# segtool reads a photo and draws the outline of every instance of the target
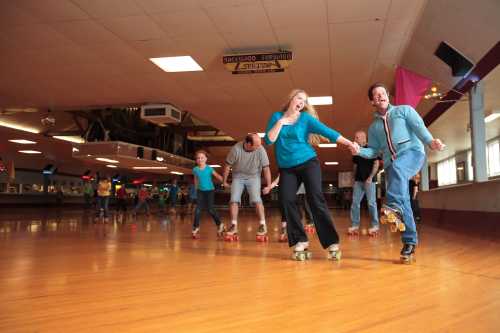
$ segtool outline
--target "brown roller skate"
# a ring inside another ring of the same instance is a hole
[[[389,206],[385,205],[383,205],[381,209],[381,212],[380,223],[385,224],[389,224],[389,229],[390,227],[391,232],[395,232],[399,231],[402,232],[406,230],[405,226],[403,222],[402,215],[400,211]]]

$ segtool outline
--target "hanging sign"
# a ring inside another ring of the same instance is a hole
[[[223,56],[223,62],[227,70],[231,71],[234,74],[249,74],[258,73],[281,72],[291,64],[292,60],[292,51],[281,51],[283,52],[271,53],[247,54],[229,55]]]

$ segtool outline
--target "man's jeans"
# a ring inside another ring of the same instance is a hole
[[[353,187],[353,199],[351,207],[351,219],[353,227],[359,227],[360,223],[360,204],[364,195],[366,194],[368,205],[369,212],[371,217],[371,227],[379,227],[379,222],[376,199],[376,184],[372,182],[368,183],[363,182],[359,181],[355,181]]]
[[[402,234],[402,242],[406,244],[412,244],[416,245],[418,242],[416,227],[411,207],[409,191],[409,179],[419,172],[423,165],[425,160],[425,154],[416,150],[407,150],[397,156],[390,166],[386,168],[387,191],[386,195],[387,205],[400,211],[405,225],[406,229]]]

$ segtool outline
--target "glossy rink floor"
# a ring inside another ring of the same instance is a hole
[[[313,259],[307,262],[297,262],[290,259],[291,252],[286,244],[278,243],[279,216],[277,211],[267,211],[271,242],[264,244],[255,242],[256,218],[252,211],[243,211],[240,220],[240,243],[228,243],[216,240],[214,223],[206,217],[202,220],[202,239],[191,240],[191,215],[137,217],[136,222],[129,216],[123,221],[113,217],[108,224],[93,224],[91,215],[82,211],[35,209],[3,210],[0,214],[0,332],[282,332],[500,332],[500,242],[493,237],[476,232],[468,233],[440,229],[428,223],[421,227],[421,244],[417,251],[417,262],[410,266],[399,264],[400,239],[398,234],[391,234],[384,227],[378,239],[365,236],[350,238],[345,235],[349,222],[347,211],[332,210],[341,238],[343,257],[339,263],[328,261],[315,236],[311,236]],[[227,222],[227,211],[220,211]]]

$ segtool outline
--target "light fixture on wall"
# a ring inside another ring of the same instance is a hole
[[[500,109],[496,109],[498,110],[492,110],[489,112],[487,114],[484,120],[486,124],[487,123],[492,122],[494,120],[500,117]]]

